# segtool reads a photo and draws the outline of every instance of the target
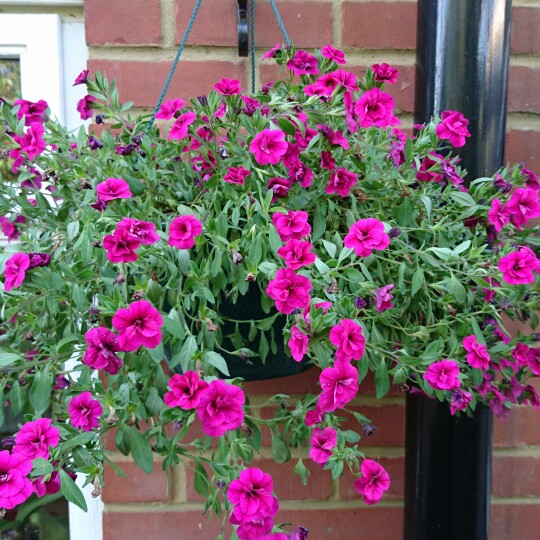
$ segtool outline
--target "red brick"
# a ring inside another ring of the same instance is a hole
[[[522,540],[538,538],[538,532],[540,529],[540,505],[532,504],[521,504],[507,505],[492,504],[490,515],[490,532],[489,536],[490,540]]]
[[[291,40],[298,47],[320,47],[332,42],[332,6],[329,0],[296,0],[277,1],[279,11]],[[237,2],[226,2],[222,0],[205,0],[201,5],[187,43],[193,45],[238,46],[237,22]],[[256,3],[255,14],[255,35],[256,47],[272,47],[278,42],[283,42],[283,37],[271,7],[266,0],[260,0]],[[176,0],[175,8],[176,32],[176,41],[180,44],[195,4],[195,0]]]
[[[294,525],[302,525],[309,529],[309,539],[320,540],[349,540],[358,539],[381,540],[403,540],[403,508],[377,506],[367,507],[362,505],[357,508],[346,508],[322,510],[289,510],[281,509],[277,515],[279,522],[288,522]],[[527,537],[534,539],[534,535]]]
[[[129,5],[123,0],[88,0],[84,1],[85,11],[86,40],[88,45],[102,45],[106,44],[119,45],[161,45],[161,38],[162,34],[160,0],[130,0]]]
[[[172,476],[169,485],[169,492],[167,495],[167,478],[159,463],[154,463],[154,469],[151,475],[144,473],[135,463],[129,462],[122,462],[117,464],[128,476],[124,478],[115,473],[109,465],[105,469],[105,485],[102,496],[104,503],[128,503],[151,502],[166,502],[171,500],[172,486]]]
[[[539,412],[532,407],[518,407],[513,409],[508,420],[504,421],[495,417],[494,422],[493,445],[496,447],[521,447],[531,445],[540,445],[540,431]]]
[[[538,30],[540,27],[540,6],[535,7],[514,7],[512,11],[511,46],[511,52],[521,54],[531,54],[540,53],[540,39],[538,39]]]
[[[529,112],[540,113],[540,69],[536,69],[525,67],[516,67],[510,67],[509,83],[508,112]]]
[[[512,163],[521,162],[526,162],[526,167],[534,171],[540,171],[540,154],[538,150],[540,147],[540,132],[531,130],[513,130],[506,133],[506,141],[505,160]]]
[[[506,497],[535,496],[540,496],[540,458],[519,456],[494,456],[492,474],[492,494],[497,496]]]
[[[390,476],[391,485],[388,491],[383,495],[383,500],[399,499],[400,500],[404,498],[404,482],[405,460],[403,457],[391,458],[383,458],[371,457],[368,451],[367,456],[381,464],[386,470]],[[345,473],[339,480],[339,486],[340,498],[343,500],[363,500],[362,496],[357,493],[354,487],[354,482],[358,476],[353,475],[347,467]]]
[[[92,73],[98,71],[117,81],[122,102],[133,101],[136,107],[153,107],[157,101],[170,69],[171,62],[118,61],[100,60],[90,60],[89,66]],[[167,98],[179,97],[185,99],[209,92],[213,87],[214,83],[225,77],[239,79],[245,87],[245,71],[243,61],[231,62],[219,61],[194,62],[181,62],[176,71],[167,94]]]
[[[245,382],[244,387],[246,394],[250,396],[258,394],[271,395],[278,394],[295,395],[309,393],[316,395],[320,392],[320,388],[318,384],[320,369],[315,366],[300,374],[260,381]]]
[[[344,46],[368,49],[414,49],[416,45],[417,9],[416,2],[364,2],[360,3],[344,1],[343,6],[343,24],[342,41]]]

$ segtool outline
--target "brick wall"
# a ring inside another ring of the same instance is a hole
[[[377,433],[362,441],[369,457],[379,459],[392,475],[392,489],[377,507],[366,508],[351,488],[350,477],[334,482],[316,466],[311,468],[312,479],[306,488],[290,473],[295,462],[277,467],[270,459],[267,446],[261,451],[260,466],[274,475],[281,508],[278,519],[309,527],[311,539],[345,540],[359,536],[376,540],[397,540],[402,537],[404,441],[404,395],[397,389],[382,401],[375,401],[370,383],[363,384],[355,406],[378,426]],[[90,54],[89,67],[117,79],[123,101],[133,100],[140,111],[154,106],[196,0],[85,0],[86,31]],[[412,125],[416,23],[416,1],[401,0],[386,1],[353,0],[277,0],[291,39],[299,47],[321,46],[331,43],[345,50],[350,69],[359,73],[367,65],[384,61],[400,68],[400,81],[392,90],[405,125]],[[118,462],[129,475],[127,480],[108,474],[105,492],[104,539],[210,539],[218,526],[200,515],[200,502],[192,487],[190,469],[178,467],[168,479],[158,470],[149,478],[119,455]],[[507,423],[495,422],[491,540],[536,538],[540,525],[540,420],[531,408],[516,409]],[[528,167],[540,173],[540,0],[514,0],[506,160],[527,162]],[[236,0],[203,0],[199,14],[167,97],[189,97],[207,92],[223,76],[239,78],[246,89],[250,79],[250,61],[237,56]],[[305,374],[273,382],[248,384],[248,392],[260,400],[273,392],[290,393],[292,402],[298,389],[317,391],[315,369]],[[282,38],[267,1],[258,0],[256,10],[256,31],[257,57]],[[270,63],[257,63],[257,84],[271,81],[277,72]]]

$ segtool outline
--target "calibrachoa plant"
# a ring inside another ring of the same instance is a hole
[[[278,45],[265,55],[282,66],[283,78],[254,95],[246,95],[237,80],[223,79],[205,97],[164,102],[157,114],[159,125],[152,128],[149,115],[131,117],[128,104],[120,105],[116,86],[98,74],[90,80],[86,69],[75,81],[88,87],[88,95],[77,105],[82,117],[107,126],[100,134],[70,133],[49,117],[46,102],[1,103],[0,119],[13,145],[4,150],[19,181],[1,183],[1,228],[10,243],[3,256],[3,291],[0,388],[9,412],[19,419],[20,429],[4,442],[0,457],[0,507],[10,511],[31,497],[61,490],[70,501],[86,506],[71,476],[80,475],[100,494],[105,464],[111,462],[103,440],[113,437],[116,447],[149,473],[156,453],[166,469],[182,461],[194,469],[195,489],[207,500],[204,509],[233,524],[238,539],[305,538],[305,528],[287,532],[278,524],[280,486],[252,461],[260,454],[262,429],[271,434],[273,458],[280,464],[299,454],[294,470],[307,482],[306,458],[338,478],[347,467],[357,476],[353,486],[366,505],[378,503],[392,482],[381,464],[364,456],[360,438],[373,432],[369,419],[351,408],[369,371],[374,374],[377,398],[383,398],[392,383],[448,403],[451,414],[473,414],[477,406],[486,405],[503,418],[518,404],[540,404],[529,378],[540,374],[540,348],[532,346],[536,335],[512,338],[506,328],[510,319],[537,324],[539,260],[534,252],[539,241],[529,220],[540,217],[539,178],[522,165],[503,168],[492,177],[467,180],[451,150],[467,143],[469,121],[456,111],[446,111],[408,136],[400,130],[393,99],[384,86],[397,82],[397,70],[386,64],[370,66],[362,80],[346,69],[344,53],[328,45],[314,54]],[[234,365],[257,371],[257,363],[277,354],[284,344],[288,361],[308,363],[319,371],[320,393],[312,396],[297,388],[298,399],[274,395],[275,418],[263,420],[258,410],[269,403],[250,402],[241,379],[229,376]],[[230,314],[231,303],[240,315],[249,301],[260,304],[262,316],[252,321]],[[356,430],[344,425],[345,413],[356,417]]]

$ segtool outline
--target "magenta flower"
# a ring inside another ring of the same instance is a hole
[[[315,409],[307,411],[305,417],[305,425],[308,427],[322,422],[324,418],[324,412],[321,411],[318,405],[315,408]]]
[[[239,540],[287,540],[286,536],[279,533],[271,533],[274,523],[273,517],[269,516],[262,518],[256,518],[252,520],[241,521],[236,515],[238,506],[228,520],[232,525],[238,525],[235,532]],[[277,513],[278,506],[277,499],[274,498]]]
[[[310,292],[312,285],[308,278],[297,274],[292,270],[287,268],[278,270],[274,279],[269,282],[266,291],[269,297],[275,301],[276,309],[282,313],[286,314],[290,314],[297,308],[304,308],[310,303]]]
[[[401,123],[398,118],[394,116],[393,111],[395,106],[393,97],[389,94],[383,92],[378,88],[375,87],[365,92],[355,104],[354,110],[358,117],[359,126],[366,128],[373,126],[381,127],[383,128],[400,124]]]
[[[229,485],[227,491],[227,498],[235,507],[233,514],[240,522],[247,522],[273,516],[278,510],[276,498],[272,495],[273,489],[273,481],[271,475],[263,472],[260,468],[248,468],[241,471],[238,479],[233,480]]]
[[[83,359],[83,363],[95,369],[102,369],[106,372],[114,375],[117,374],[122,366],[122,360],[115,354],[121,350],[117,340],[118,336],[105,327],[97,327],[87,331],[85,335],[85,339],[87,346]]]
[[[116,231],[124,230],[131,236],[137,240],[142,244],[149,245],[153,244],[160,240],[160,238],[156,233],[156,227],[154,223],[139,220],[130,218],[124,218],[117,224]]]
[[[321,49],[321,53],[323,57],[333,60],[337,64],[343,65],[347,63],[345,59],[344,53],[340,50],[335,48],[331,45],[327,45]]]
[[[17,288],[21,285],[25,278],[26,272],[30,265],[30,257],[26,254],[19,252],[11,256],[6,263],[4,271],[5,280],[4,287],[5,291],[9,291],[12,289]]]
[[[350,194],[352,188],[357,181],[357,175],[349,171],[342,167],[330,172],[330,179],[325,191],[328,194],[338,193],[340,196],[344,197]]]
[[[495,288],[500,287],[501,283],[493,278],[489,277],[485,278],[485,280],[490,284],[492,288],[491,289],[481,288],[484,293],[484,300],[487,304],[488,303],[492,301],[496,294]]]
[[[193,215],[185,215],[173,219],[169,228],[169,245],[182,249],[189,249],[194,246],[196,237],[202,234],[202,223]]]
[[[347,127],[350,133],[356,133],[359,128],[357,121],[355,120],[354,113],[355,104],[353,100],[353,94],[350,92],[345,92],[343,96],[343,100],[345,111],[345,119]]]
[[[177,140],[182,139],[186,137],[188,133],[188,127],[195,121],[197,117],[196,113],[192,112],[189,112],[182,114],[177,118],[172,126],[168,136],[168,140],[176,139]]]
[[[334,146],[340,146],[345,149],[349,149],[350,147],[348,139],[344,136],[342,130],[334,130],[327,126],[323,124],[317,124],[319,128],[330,144]]]
[[[221,380],[214,380],[209,384],[207,389],[201,397],[197,409],[197,413],[202,425],[204,433],[209,436],[215,437],[219,437],[228,431],[233,431],[239,428],[242,424],[244,420],[244,411],[245,395],[242,389],[236,386]]]
[[[240,81],[233,79],[223,78],[222,80],[215,84],[214,89],[224,96],[229,96],[237,94],[241,94],[242,91]]]
[[[344,406],[356,397],[358,390],[358,370],[347,361],[343,360],[336,360],[333,367],[329,367],[322,370],[319,379],[322,391],[318,399],[317,406],[322,413],[331,412]]]
[[[457,362],[453,360],[444,359],[428,366],[426,371],[424,377],[432,388],[439,390],[454,390],[459,388],[461,384],[459,378],[459,366]]]
[[[25,125],[28,126],[35,122],[42,124],[47,118],[46,112],[48,107],[47,101],[41,100],[35,103],[22,99],[18,100],[14,101],[13,106],[19,106],[17,113],[17,119],[20,121],[24,116],[25,120]]]
[[[395,84],[397,80],[398,76],[398,70],[386,63],[376,64],[370,66],[374,74],[375,81],[381,83]]]
[[[26,219],[22,216],[18,215],[12,220],[5,216],[0,216],[0,223],[3,234],[7,237],[8,243],[20,237],[21,233],[20,229],[17,226],[18,223],[26,223]]]
[[[382,222],[373,218],[358,220],[350,229],[349,233],[344,237],[344,245],[348,248],[354,249],[357,256],[364,257],[369,257],[373,252],[373,250],[384,250],[390,245],[390,238],[384,231],[384,226]]]
[[[390,291],[394,288],[394,284],[390,284],[380,288],[375,289],[375,294],[376,308],[379,313],[385,310],[389,309],[393,307],[392,301],[393,297]]]
[[[314,262],[316,258],[316,254],[312,252],[313,246],[309,241],[298,240],[296,239],[291,239],[282,247],[278,249],[277,254],[284,259],[286,266],[292,270],[296,270],[304,266],[308,266]]]
[[[309,456],[316,464],[325,465],[333,452],[333,448],[337,445],[337,431],[331,427],[327,427],[323,429],[319,428],[314,428],[309,443],[311,447],[309,451]]]
[[[280,161],[282,156],[287,152],[288,145],[285,139],[285,134],[280,130],[275,130],[265,129],[256,135],[249,145],[250,152],[254,154],[255,160],[259,165],[276,164]]]
[[[294,211],[290,210],[285,214],[277,212],[272,215],[272,221],[277,231],[281,241],[285,242],[292,239],[301,240],[304,236],[308,236],[311,231],[311,227],[308,222],[308,213],[304,211]]]
[[[269,179],[267,188],[268,190],[273,189],[273,195],[272,202],[274,202],[280,198],[284,198],[292,186],[293,182],[288,178],[273,177]]]
[[[297,325],[293,325],[291,328],[291,336],[288,342],[288,345],[291,351],[291,354],[294,360],[298,362],[302,361],[308,349],[308,336],[301,331]]]
[[[201,379],[196,371],[187,371],[183,374],[176,374],[169,380],[169,387],[171,390],[164,395],[164,402],[170,407],[179,407],[186,410],[197,408],[203,395],[204,395],[208,387],[208,383]]]
[[[532,251],[528,247],[521,246],[516,250],[503,257],[499,260],[498,269],[501,271],[503,280],[512,285],[533,283],[535,279],[534,272],[540,273],[540,262]]]
[[[51,260],[51,256],[48,253],[32,252],[28,254],[30,261],[29,270],[38,267],[45,267],[49,265]]]
[[[58,470],[51,473],[50,479],[45,482],[43,481],[43,477],[37,479],[33,481],[33,487],[35,494],[39,497],[54,494],[60,491],[61,487]]]
[[[73,397],[70,401],[67,408],[70,418],[70,420],[74,427],[80,428],[84,431],[90,431],[99,426],[99,419],[103,411],[102,407],[99,401],[94,399],[89,391],[85,391],[78,395]]]
[[[38,122],[32,122],[26,130],[24,135],[18,140],[22,152],[26,152],[29,160],[33,161],[37,155],[40,155],[46,149],[46,143],[43,138],[44,128],[42,124]]]
[[[264,59],[268,59],[275,58],[277,52],[281,51],[282,47],[281,43],[277,43],[274,47],[263,54],[262,58]]]
[[[318,61],[316,57],[306,52],[307,51],[298,50],[293,58],[287,62],[287,67],[297,75],[310,74],[319,74]]]
[[[352,319],[343,319],[330,330],[329,339],[332,344],[337,347],[336,358],[344,361],[359,360],[363,357],[365,349],[365,338],[363,335],[361,326]]]
[[[339,69],[329,74],[336,83],[344,88],[349,91],[358,91],[357,81],[356,77],[354,73],[345,71],[341,69]]]
[[[491,359],[489,354],[485,345],[478,343],[476,336],[470,335],[463,339],[463,347],[469,353],[465,356],[468,362],[473,368],[488,370],[490,366]]]
[[[81,72],[76,78],[73,84],[73,86],[81,85],[82,84],[86,84],[88,78],[89,72],[88,68],[81,71]]]
[[[526,177],[526,186],[531,189],[538,191],[540,190],[540,182],[537,175],[532,171],[526,168],[522,168],[521,173],[522,175]]]
[[[488,219],[489,223],[493,225],[496,232],[500,232],[503,227],[510,222],[510,216],[507,208],[502,205],[501,201],[497,198],[492,200],[491,208],[488,212]]]
[[[31,422],[26,422],[20,429],[15,438],[15,445],[13,449],[13,453],[23,456],[24,458],[32,460],[39,457],[45,459],[49,459],[49,447],[56,447],[59,442],[59,432],[57,428],[51,425],[53,421],[49,418],[41,418]]]
[[[372,505],[380,501],[383,495],[390,487],[390,478],[387,472],[381,465],[374,461],[369,459],[364,459],[361,466],[361,470],[362,476],[354,482],[355,489],[359,494],[363,495],[365,504]]]
[[[331,152],[327,151],[322,151],[321,154],[320,164],[321,168],[327,169],[330,170],[334,170],[336,165],[336,162]]]
[[[0,451],[0,507],[9,510],[21,504],[32,495],[33,491],[32,483],[27,477],[32,469],[32,461],[20,454],[10,454],[8,450]]]
[[[77,104],[76,109],[80,114],[81,120],[86,120],[91,118],[93,114],[92,107],[91,103],[97,101],[95,97],[90,95],[86,95],[86,96],[79,100]]]
[[[293,166],[288,169],[288,175],[289,179],[293,182],[299,182],[302,188],[306,188],[310,186],[314,177],[314,172],[301,161],[299,159]]]
[[[96,192],[100,200],[107,202],[112,200],[121,198],[123,199],[132,197],[129,185],[123,178],[107,178],[104,182],[98,183],[96,187]]]
[[[247,170],[242,167],[230,167],[224,177],[224,181],[228,183],[240,185],[244,185],[245,179],[250,175],[251,171]]]
[[[168,120],[174,117],[177,111],[178,111],[184,107],[184,101],[180,99],[176,98],[177,99],[168,100],[163,103],[159,109],[156,115],[156,119]]]
[[[460,389],[452,390],[452,396],[450,406],[450,410],[452,417],[457,411],[461,411],[465,410],[472,399],[472,394],[469,392]]]
[[[467,127],[469,125],[469,121],[458,111],[447,110],[441,113],[441,123],[436,126],[436,133],[439,138],[443,140],[448,140],[451,145],[457,148],[464,146],[466,141],[465,138],[471,136],[471,135]]]
[[[138,257],[135,251],[140,247],[140,243],[138,239],[130,234],[124,229],[117,229],[110,235],[105,236],[103,240],[103,246],[107,253],[107,259],[114,263],[135,261]]]
[[[420,182],[439,182],[443,180],[443,175],[441,171],[441,162],[433,159],[431,156],[444,160],[443,156],[434,152],[432,152],[422,160],[420,168],[416,174],[416,179]]]
[[[518,342],[514,347],[512,351],[512,356],[519,366],[527,366],[529,360],[530,348],[525,344]]]
[[[127,308],[119,308],[112,319],[112,325],[119,332],[118,343],[121,351],[129,352],[135,351],[141,346],[148,348],[156,348],[161,342],[162,338],[161,327],[163,324],[163,320],[158,310],[149,302],[145,300],[142,300],[131,303]]]
[[[540,203],[537,190],[525,188],[517,188],[513,193],[510,199],[505,206],[505,211],[508,215],[512,224],[519,228],[532,218],[540,217]]]
[[[528,366],[534,375],[540,376],[540,348],[530,348],[528,354],[527,362],[528,360]]]

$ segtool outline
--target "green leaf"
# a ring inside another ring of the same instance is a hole
[[[295,127],[288,119],[284,118],[278,118],[277,121],[279,127],[286,133],[294,137],[296,133],[296,129]]]
[[[50,403],[52,387],[52,378],[49,373],[48,367],[47,367],[41,371],[36,373],[30,390],[29,397],[30,403],[34,409],[37,416],[41,416],[47,409]]]
[[[389,389],[390,385],[386,363],[383,359],[380,366],[375,374],[376,398],[380,399],[386,395]]]
[[[204,353],[204,360],[213,366],[226,376],[230,376],[227,364],[224,358],[219,354],[213,351],[208,351]]]
[[[275,227],[271,227],[269,230],[269,243],[270,247],[274,253],[278,253],[277,252],[282,246],[283,245]],[[259,239],[255,239],[255,242],[261,242],[261,240]]]
[[[421,267],[418,267],[413,275],[412,279],[411,292],[411,296],[415,296],[416,294],[420,289],[424,283],[424,273]]]
[[[419,198],[423,203],[425,207],[428,220],[431,216],[432,206],[432,202],[430,197],[426,195],[421,195]]]
[[[18,354],[1,351],[0,352],[0,367],[6,367],[20,360],[22,360],[22,357]]]
[[[313,223],[312,242],[317,241],[323,235],[326,228],[326,209],[323,204],[316,207]]]
[[[467,240],[455,247],[453,251],[454,255],[458,255],[462,253],[467,250],[470,246],[471,244],[471,240]]]
[[[65,498],[80,508],[85,512],[87,512],[87,505],[84,497],[82,492],[72,479],[64,469],[60,468],[59,470],[59,474],[61,485],[61,491]]]
[[[186,338],[179,354],[174,356],[170,363],[170,367],[174,367],[180,363],[183,373],[189,369],[189,364],[192,359],[194,354],[197,350],[197,344],[196,339],[192,334]]]
[[[132,456],[136,464],[147,474],[151,474],[153,467],[152,451],[150,444],[138,430],[127,426],[124,432],[124,437],[128,442]]]
[[[299,475],[304,486],[307,485],[307,480],[311,475],[310,471],[307,468],[304,464],[302,460],[303,459],[299,459],[297,463],[293,469],[293,473]]]
[[[459,303],[464,303],[467,296],[467,292],[465,288],[461,282],[453,275],[452,277],[446,280],[446,284],[449,292],[454,296]]]
[[[31,473],[31,477],[40,477],[53,472],[54,468],[52,464],[47,460],[43,458],[37,458],[33,459],[32,463],[33,467]]]
[[[272,442],[271,447],[272,455],[277,463],[283,463],[289,460],[291,456],[290,452],[287,446],[283,440],[280,433],[277,428],[271,428]]]
[[[322,240],[322,242],[327,252],[331,258],[335,258],[336,253],[337,251],[337,247],[334,243],[326,241],[327,240]]]
[[[360,435],[356,432],[352,430],[346,430],[341,432],[341,434],[344,440],[349,443],[353,444],[358,442],[359,440],[360,442]]]
[[[446,261],[447,260],[452,257],[454,257],[454,251],[448,248],[431,247],[426,251],[431,251],[436,254],[439,258]]]
[[[151,387],[148,397],[145,402],[145,406],[148,412],[152,416],[157,415],[161,410],[163,406],[163,401],[159,395],[159,393],[156,387]]]
[[[318,258],[316,258],[315,261],[315,265],[317,269],[321,275],[324,275],[330,272],[330,269],[327,264],[322,261]]]
[[[206,469],[202,466],[200,462],[196,462],[194,473],[194,486],[196,491],[204,498],[208,497],[209,489],[209,484],[208,477]]]
[[[451,198],[458,203],[463,206],[469,207],[470,206],[475,206],[476,204],[475,200],[468,193],[462,192],[454,192],[450,194]]]
[[[22,412],[24,408],[26,403],[27,395],[26,389],[22,389],[18,381],[19,380],[15,380],[12,385],[9,396],[13,411],[16,415]]]
[[[80,227],[79,221],[73,221],[69,223],[68,223],[66,231],[67,231],[67,239],[69,240],[73,240],[78,233],[79,231],[79,225]]]

